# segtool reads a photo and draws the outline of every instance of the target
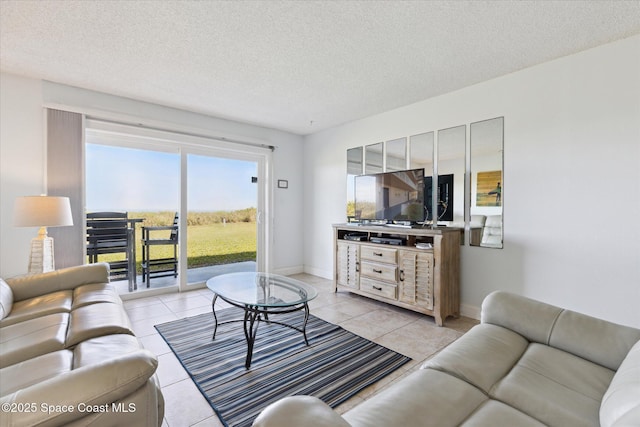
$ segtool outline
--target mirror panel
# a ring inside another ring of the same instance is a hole
[[[464,229],[465,225],[465,214],[466,140],[466,124],[438,131],[437,150],[437,161],[436,165],[438,177],[438,207],[439,211],[438,224],[450,227],[458,227]]]
[[[407,169],[406,154],[407,142],[407,138],[400,138],[386,142],[385,150],[386,164],[386,171],[399,171]]]
[[[425,168],[425,176],[431,175],[433,171],[434,141],[434,132],[428,132],[412,136],[409,139],[410,163],[409,169]]]
[[[369,145],[365,146],[365,174],[370,174],[379,173],[383,172],[383,142]]]
[[[503,161],[504,117],[499,117],[493,119],[472,123],[470,127],[471,198],[470,215],[470,245],[475,246],[498,248],[503,248]]]
[[[434,165],[434,131],[411,136],[409,139],[409,169],[424,169],[424,173],[425,177],[433,175]],[[432,194],[432,189],[425,192],[428,194]]]
[[[355,217],[355,177],[363,173],[363,147],[358,147],[347,150],[347,218],[348,222],[352,222]]]

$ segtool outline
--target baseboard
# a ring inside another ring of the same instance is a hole
[[[327,279],[332,280],[334,274],[330,271],[328,272],[322,269],[305,266],[301,266],[287,267],[272,269],[273,273],[288,276],[286,275],[291,275],[304,273],[316,276]]]
[[[273,273],[285,276],[304,273],[305,272],[303,266],[296,266],[294,267],[288,267],[275,269],[274,268]]]
[[[462,316],[478,320],[480,320],[481,314],[481,308],[479,307],[467,304],[461,304],[460,308],[461,316]]]
[[[304,273],[320,277],[331,280],[333,279],[333,272],[331,271],[327,271],[323,269],[315,268],[307,266],[305,266],[304,269]]]

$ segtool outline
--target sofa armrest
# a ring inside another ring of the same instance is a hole
[[[0,400],[3,409],[0,413],[0,425],[14,427],[25,426],[53,426],[64,425],[94,412],[107,412],[113,410],[111,403],[122,399],[141,387],[152,377],[157,367],[157,359],[147,350],[139,350],[121,356],[110,358],[99,364],[82,367],[56,376],[5,396]]]
[[[628,354],[620,366],[603,397],[600,409],[600,423],[602,427],[613,427],[636,426],[640,425],[640,340],[634,346]]]
[[[39,274],[25,275],[12,278],[6,279],[6,283],[11,287],[15,301],[19,301],[62,290],[72,290],[77,287],[83,285],[97,283],[105,283],[109,282],[109,265],[105,263],[92,264],[76,266]]]
[[[253,427],[297,427],[301,426],[310,427],[350,427],[350,425],[337,413],[326,404],[316,397],[308,396],[290,396],[275,402],[265,408],[256,419],[253,424]]]

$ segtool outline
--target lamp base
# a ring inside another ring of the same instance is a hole
[[[29,274],[34,274],[52,271],[55,269],[54,260],[54,246],[52,237],[36,237],[31,240],[31,248],[29,264]]]

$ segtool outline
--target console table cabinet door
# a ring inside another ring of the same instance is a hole
[[[337,269],[337,277],[336,277],[338,285],[359,289],[359,270],[360,246],[361,245],[339,241],[337,245],[337,257],[336,261]]]
[[[400,250],[398,256],[400,273],[399,282],[400,286],[398,299],[403,302],[420,306],[430,310],[434,309],[433,286],[433,276],[434,258],[432,252],[420,252],[404,250]]]

